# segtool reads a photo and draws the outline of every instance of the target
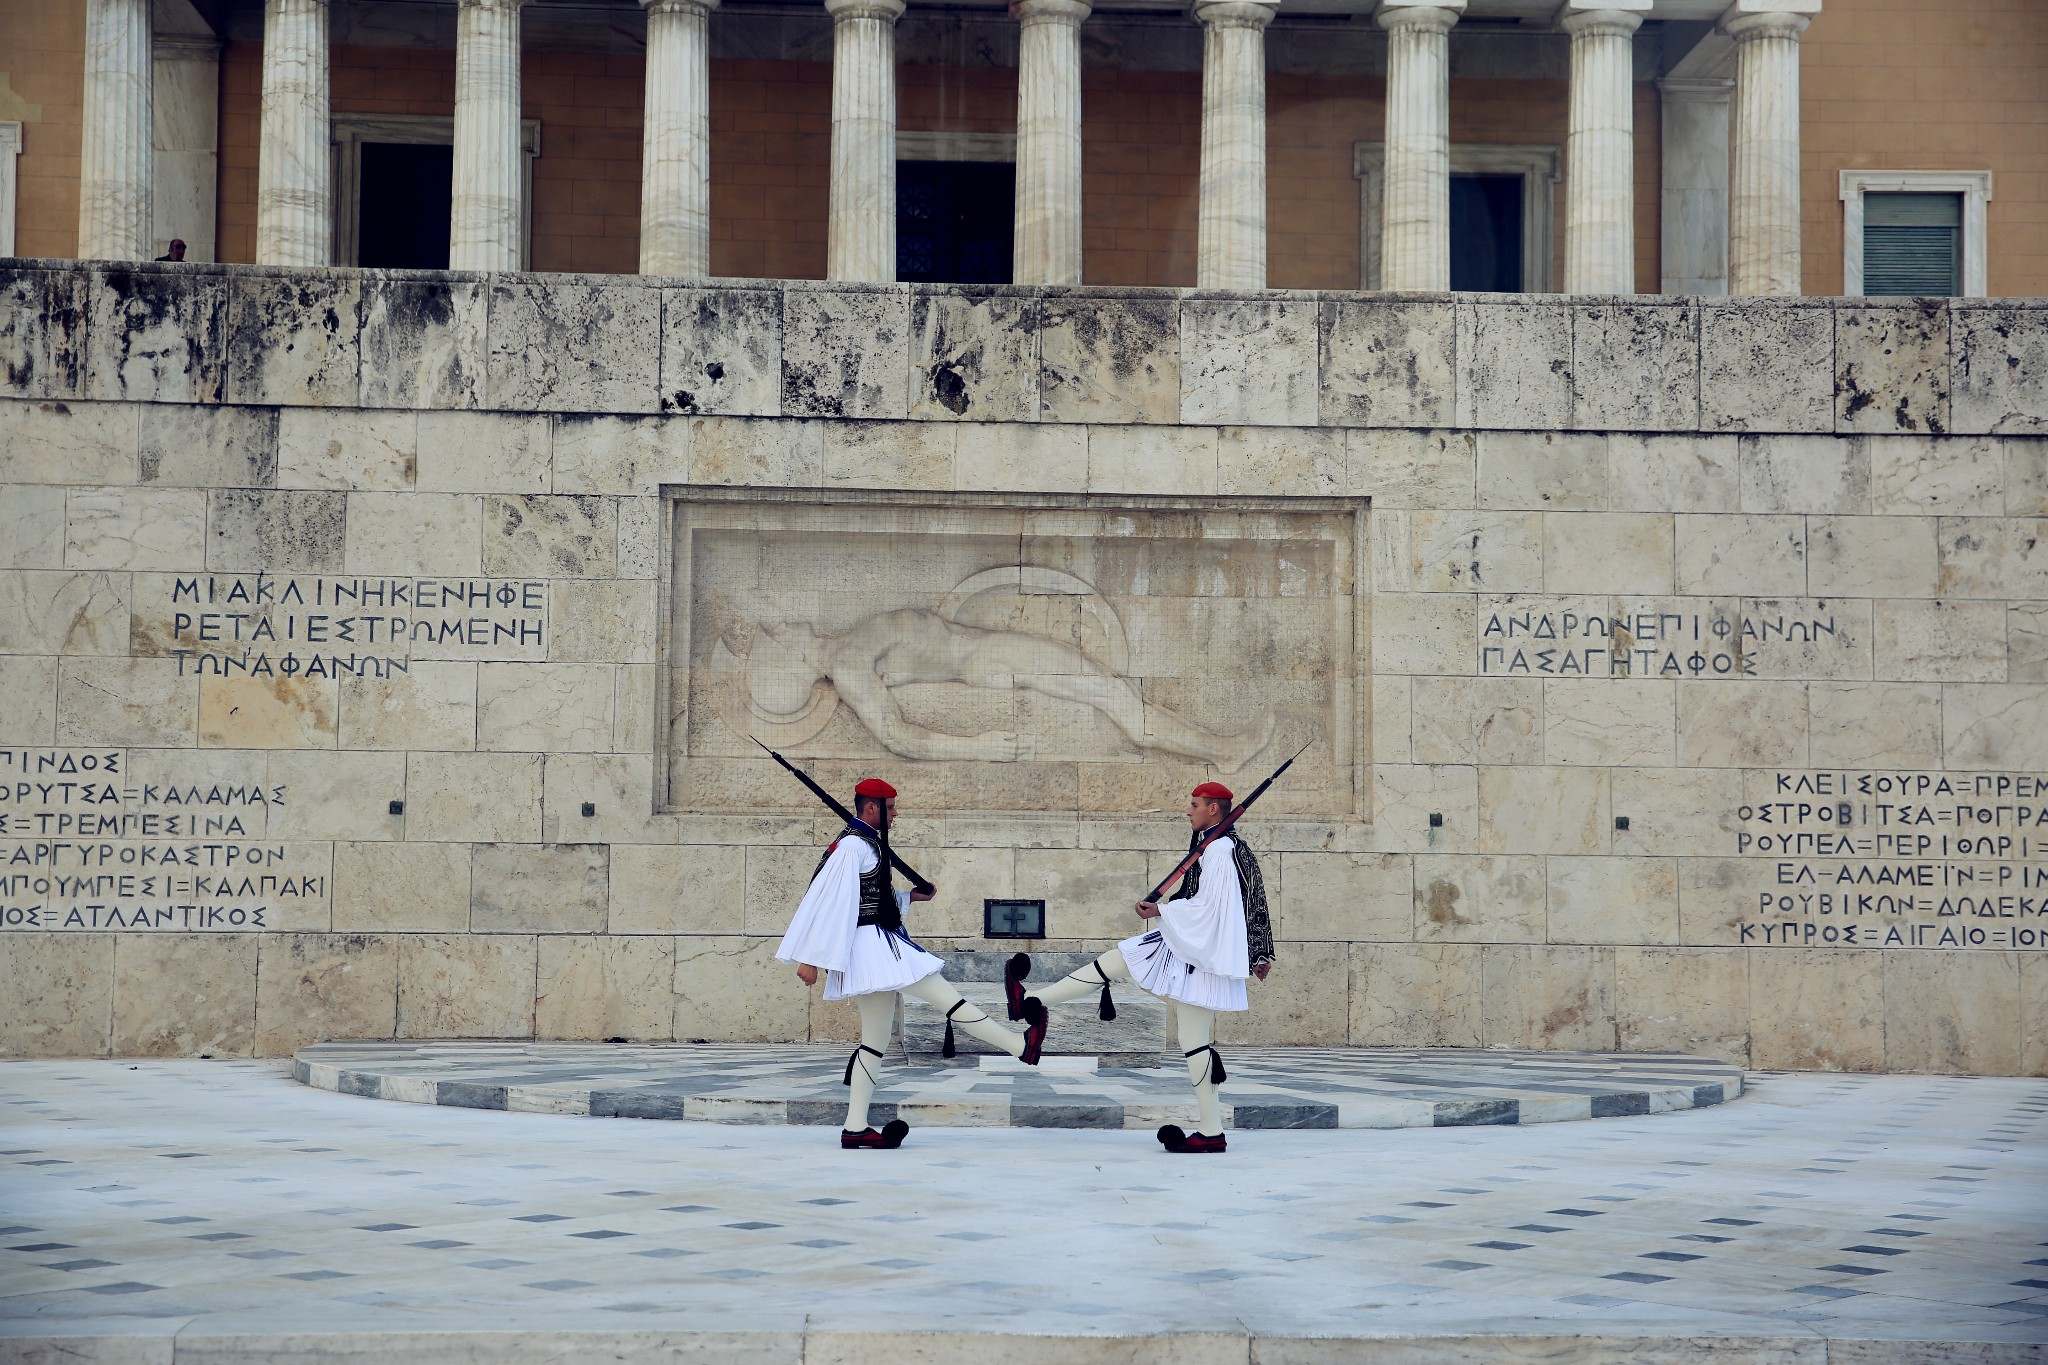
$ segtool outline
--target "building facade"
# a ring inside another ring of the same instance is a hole
[[[103,254],[80,223],[131,213],[121,256],[154,256],[180,236],[194,259],[289,264],[446,264],[438,221],[481,199],[495,204],[498,260],[453,263],[581,272],[877,279],[899,272],[882,236],[951,196],[1010,205],[966,230],[987,260],[962,266],[950,242],[918,240],[903,278],[1157,286],[1430,287],[1450,250],[1460,287],[1696,294],[1728,290],[1732,223],[1773,267],[1735,292],[2030,294],[2048,293],[2048,16],[2026,0],[1742,0],[1591,0],[1582,6],[1491,0],[1454,4],[1155,5],[848,9],[799,4],[214,3],[76,3],[0,7],[0,168],[13,165],[16,252],[37,257]],[[1389,221],[1409,224],[1429,246],[1414,263],[1384,274]],[[1908,252],[1907,272],[1862,279],[1866,237]],[[467,90],[477,163],[455,179],[457,107]],[[832,265],[834,202],[842,228],[882,259]],[[87,14],[129,36],[87,68]],[[1751,102],[1737,91],[1749,52]],[[81,219],[80,184],[97,196]]]

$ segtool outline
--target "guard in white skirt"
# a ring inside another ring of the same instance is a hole
[[[1037,1064],[1046,1033],[1046,1011],[1023,1000],[1021,983],[1029,970],[1029,958],[1018,953],[1005,970],[1013,1017],[1025,1018],[1028,1030],[1020,1035],[996,1023],[966,1001],[942,975],[944,961],[914,943],[903,924],[908,904],[930,899],[933,891],[907,892],[894,889],[886,834],[895,814],[896,792],[888,783],[870,777],[855,786],[854,820],[825,852],[775,956],[797,964],[798,977],[809,987],[824,973],[826,1000],[856,999],[861,1019],[861,1041],[850,1058],[843,1081],[851,1090],[840,1146],[847,1149],[894,1149],[901,1145],[909,1126],[898,1117],[878,1132],[868,1125],[868,1112],[876,1081],[874,1067],[887,1052],[899,992],[946,1011],[948,1056],[954,1023],[973,1036],[1031,1065]]]
[[[1174,1124],[1163,1125],[1157,1136],[1173,1152],[1220,1152],[1227,1149],[1216,1086],[1228,1077],[1212,1040],[1216,1013],[1248,1010],[1247,978],[1266,979],[1274,960],[1270,921],[1258,862],[1234,830],[1210,843],[1166,903],[1138,902],[1136,912],[1156,924],[1025,1002],[1049,1006],[1102,990],[1101,1017],[1115,1018],[1109,984],[1127,980],[1172,1003],[1199,1110],[1199,1130],[1191,1136]],[[1192,790],[1188,813],[1192,853],[1229,809],[1234,795],[1219,783],[1206,782]]]

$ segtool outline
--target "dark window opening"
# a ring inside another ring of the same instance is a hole
[[[361,145],[358,215],[358,262],[362,267],[431,269],[446,270],[449,264],[452,179],[452,147],[447,145],[403,144],[366,142]]]
[[[1450,286],[1453,291],[1518,292],[1525,288],[1523,262],[1523,177],[1516,175],[1453,175],[1450,180]]]
[[[1954,296],[1961,293],[1962,196],[1957,193],[1906,193],[1865,193],[1864,198],[1864,269],[1863,292],[1865,296]]]
[[[908,282],[980,284],[1008,283],[1012,281],[1015,168],[1010,163],[907,161],[897,165],[897,280]]]

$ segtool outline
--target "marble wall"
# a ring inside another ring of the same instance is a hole
[[[1217,772],[1239,788],[1311,736],[1330,747],[1252,825],[1276,901],[1282,963],[1231,1040],[1700,1050],[1768,1067],[2048,1073],[2048,579],[2048,303],[1704,300],[930,288],[11,262],[0,268],[0,990],[7,1054],[274,1054],[319,1037],[828,1038],[850,1027],[771,957],[794,896],[832,830],[738,734],[762,718],[833,782],[879,765],[907,792],[900,843],[943,888],[916,928],[944,948],[979,948],[982,897],[1045,898],[1053,950],[1095,947],[1129,930],[1128,901],[1172,864],[1187,780]],[[892,611],[1016,655],[866,670],[890,706],[855,705],[856,674],[806,661]]]

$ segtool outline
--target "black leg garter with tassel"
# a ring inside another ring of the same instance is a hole
[[[1210,1083],[1219,1085],[1227,1080],[1227,1073],[1219,1053],[1213,1045],[1205,1045],[1184,1052],[1184,1057],[1191,1058],[1205,1051],[1210,1054]]]
[[[850,1086],[854,1067],[860,1063],[866,1071],[865,1063],[861,1063],[861,1053],[865,1052],[877,1057],[881,1057],[885,1054],[862,1043],[858,1045],[850,1057],[842,1081],[843,1085]],[[871,1070],[868,1075],[873,1079]]]
[[[964,998],[954,1003],[946,1012],[945,1032],[942,1048],[942,1056],[949,1059],[955,1057],[957,1052],[955,1038],[953,1016],[957,1011],[968,1003]]]
[[[1116,1020],[1117,1014],[1111,992],[1111,980],[1098,961],[1091,964],[1101,978],[1103,984],[1098,1009],[1099,1018],[1104,1022]]]

